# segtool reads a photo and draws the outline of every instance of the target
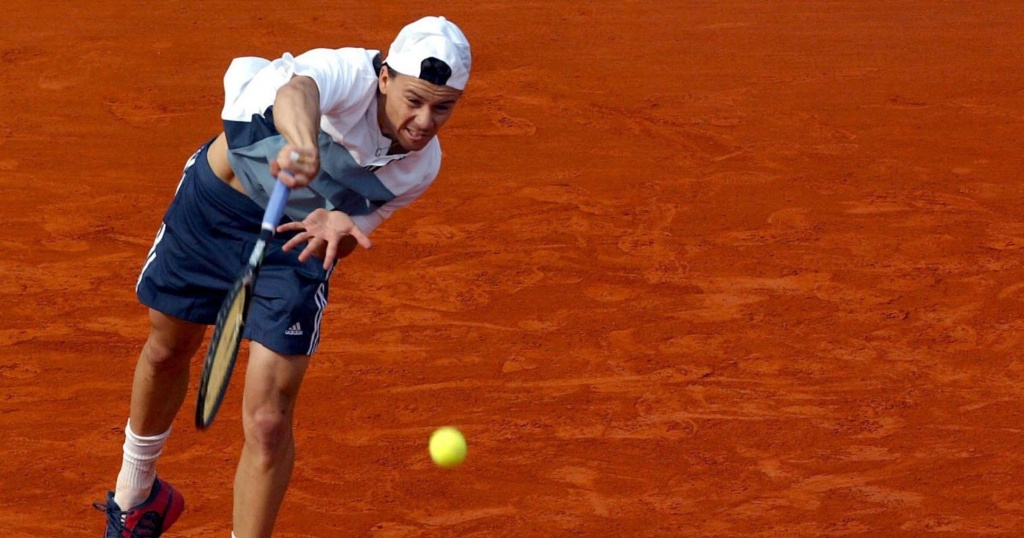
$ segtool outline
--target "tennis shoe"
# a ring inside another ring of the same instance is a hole
[[[173,525],[184,509],[184,500],[182,495],[166,482],[157,478],[148,499],[142,503],[128,510],[122,510],[114,500],[114,492],[108,492],[106,502],[93,504],[95,508],[106,513],[107,523],[104,538],[156,538]]]

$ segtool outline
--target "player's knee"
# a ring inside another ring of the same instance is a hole
[[[188,368],[190,359],[195,350],[183,342],[171,341],[165,341],[151,336],[147,341],[143,349],[141,359],[146,361],[156,371],[177,371]]]
[[[149,363],[153,369],[160,371],[177,371],[188,368],[190,360],[201,344],[205,330],[203,326],[182,321],[151,310],[150,315],[151,329],[143,350],[141,358]]]
[[[277,460],[283,454],[290,444],[292,436],[292,422],[287,413],[274,406],[266,406],[251,410],[246,410],[243,414],[243,424],[246,444],[262,459],[269,463]]]

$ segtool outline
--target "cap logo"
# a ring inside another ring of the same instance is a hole
[[[452,74],[452,68],[444,61],[434,57],[428,57],[421,61],[419,78],[428,82],[441,86],[446,85]]]

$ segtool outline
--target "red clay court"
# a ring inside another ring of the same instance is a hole
[[[0,285],[0,534],[5,538],[100,536],[104,517],[92,509],[116,478],[134,363],[149,326],[134,293],[135,280],[189,154],[220,130],[221,76],[232,58],[346,46],[386,49],[401,26],[423,15],[442,13],[462,26],[474,47],[474,71],[463,102],[441,137],[447,160],[434,188],[374,233],[375,248],[345,260],[335,273],[322,344],[300,395],[297,423],[298,463],[278,526],[280,537],[486,537],[1011,536],[1024,534],[1024,412],[1024,223],[1020,152],[1024,146],[1024,14],[1019,1],[994,1],[448,2],[436,5],[410,2],[36,2],[6,1],[0,51],[0,169],[3,173]],[[227,537],[231,526],[231,483],[241,443],[240,385],[233,386],[221,415],[208,433],[193,428],[194,384],[158,470],[187,496],[188,509],[167,537]],[[426,452],[430,431],[447,423],[461,427],[470,444],[468,462],[453,471],[434,467]]]

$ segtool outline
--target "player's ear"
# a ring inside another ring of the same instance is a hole
[[[385,65],[380,69],[378,81],[378,89],[381,94],[386,94],[388,86],[392,80],[389,73],[389,68]]]

